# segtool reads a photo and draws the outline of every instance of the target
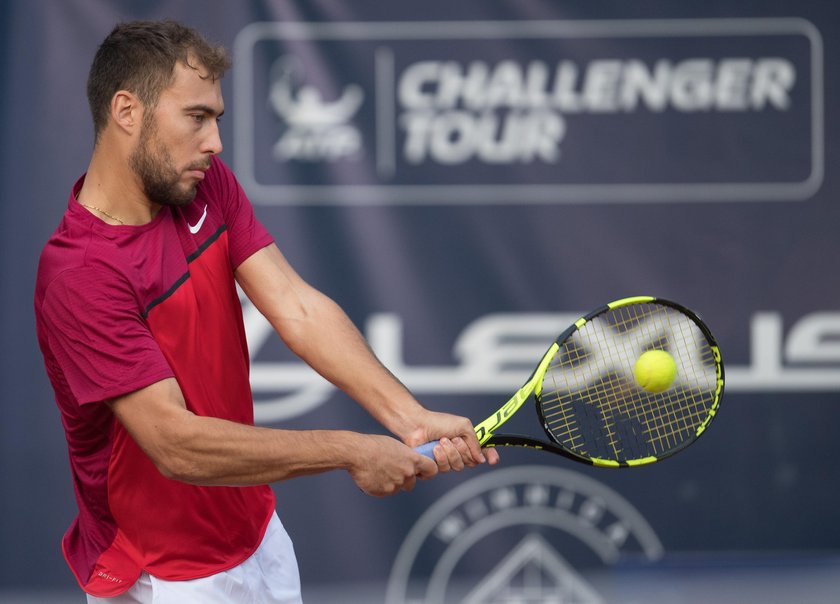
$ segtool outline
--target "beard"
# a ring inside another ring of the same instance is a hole
[[[192,202],[196,194],[196,185],[180,185],[181,174],[177,169],[167,149],[162,145],[157,137],[157,125],[153,118],[144,122],[138,146],[129,157],[129,164],[131,168],[139,178],[145,194],[150,201],[160,205],[180,207]]]

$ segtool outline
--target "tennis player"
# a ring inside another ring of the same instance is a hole
[[[94,123],[95,145],[87,172],[74,184],[63,219],[43,250],[37,278],[35,306],[39,342],[64,425],[79,514],[62,540],[63,553],[90,602],[177,604],[183,603],[301,602],[298,568],[290,539],[277,516],[271,482],[337,469],[345,470],[365,493],[379,497],[413,489],[416,480],[498,459],[496,451],[482,452],[468,418],[426,411],[377,360],[344,312],[329,298],[312,288],[293,270],[258,219],[236,178],[218,156],[222,149],[217,122],[225,110],[219,81],[230,64],[225,52],[188,27],[167,21],[120,23],[100,45],[89,74],[88,95]],[[343,431],[292,431],[254,427],[248,360],[237,282],[291,350],[371,413],[396,438]],[[433,462],[411,447],[440,438]]]

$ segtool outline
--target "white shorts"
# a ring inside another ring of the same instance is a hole
[[[297,604],[302,604],[299,574],[297,563],[291,540],[275,511],[267,528],[264,538],[257,550],[246,560],[234,568],[204,578],[182,581],[166,581],[143,572],[138,580],[127,592],[112,598],[101,598],[87,595],[87,603],[92,604]]]

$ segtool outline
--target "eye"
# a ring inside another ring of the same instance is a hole
[[[190,114],[190,118],[197,124],[201,124],[205,121],[206,117],[204,114]]]

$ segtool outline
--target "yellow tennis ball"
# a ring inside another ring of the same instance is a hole
[[[676,376],[677,367],[674,358],[668,352],[661,350],[649,350],[641,355],[634,366],[634,375],[637,382],[646,392],[657,393],[665,391],[670,387]]]

